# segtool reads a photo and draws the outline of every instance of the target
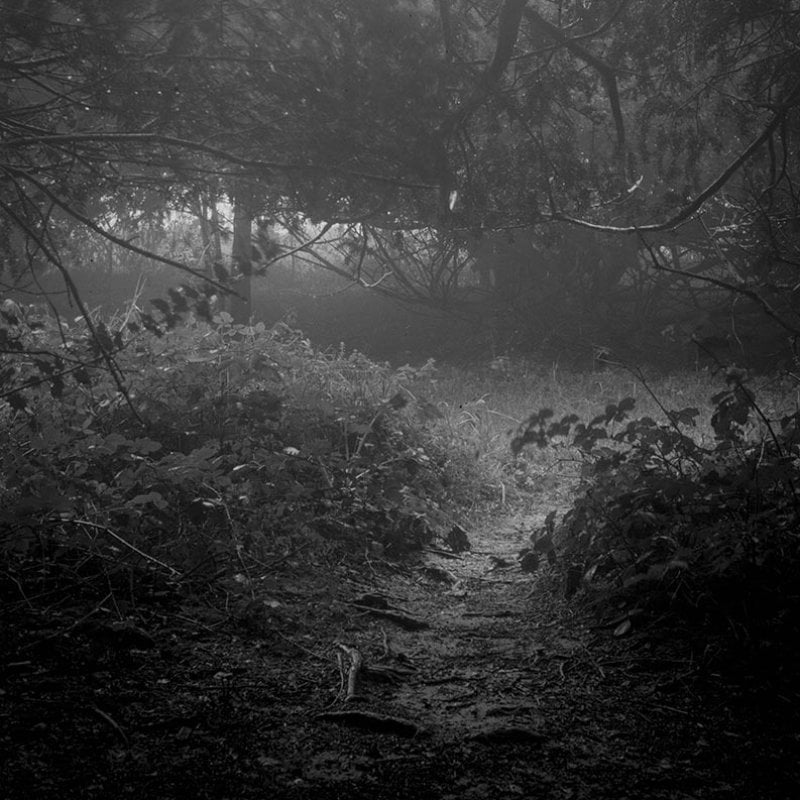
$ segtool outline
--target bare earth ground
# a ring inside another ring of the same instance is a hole
[[[516,558],[535,520],[503,519],[470,534],[473,550],[454,557],[429,553],[412,563],[390,564],[377,558],[357,565],[331,555],[300,553],[277,560],[257,583],[256,599],[242,607],[219,593],[188,603],[164,591],[132,610],[137,628],[118,628],[100,607],[87,624],[74,625],[79,612],[63,602],[40,615],[20,599],[4,604],[0,702],[0,795],[4,798],[289,798],[473,798],[750,800],[800,797],[800,744],[796,696],[699,669],[686,647],[659,641],[659,630],[634,630],[620,637],[553,591],[554,579],[521,573]],[[356,676],[349,701],[347,679]]]

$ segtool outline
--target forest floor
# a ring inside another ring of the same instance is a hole
[[[136,627],[103,622],[114,597],[97,607],[62,604],[41,614],[22,602],[4,606],[0,701],[0,795],[5,798],[245,798],[479,798],[733,800],[800,797],[800,732],[796,699],[748,682],[747,676],[704,672],[685,646],[651,628],[621,634],[561,597],[547,571],[531,576],[520,571],[517,554],[541,519],[503,517],[469,533],[473,550],[457,554],[428,552],[402,563],[343,559],[332,551],[290,553],[276,560],[259,580],[250,603],[233,617],[220,594],[159,593],[130,611]]]

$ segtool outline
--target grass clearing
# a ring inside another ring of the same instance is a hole
[[[621,367],[588,373],[526,364],[502,374],[489,370],[468,371],[445,366],[405,383],[417,397],[434,404],[443,416],[431,426],[431,433],[446,448],[473,462],[475,479],[483,483],[475,497],[491,496],[492,507],[548,502],[548,507],[559,507],[568,501],[580,475],[581,461],[578,453],[565,445],[542,448],[528,447],[515,458],[509,446],[514,432],[532,414],[544,408],[553,409],[556,419],[572,413],[587,422],[611,405],[631,396],[636,402],[631,417],[652,417],[658,424],[668,424],[667,412],[693,407],[699,410],[696,426],[683,431],[702,447],[713,447],[715,438],[710,422],[714,409],[712,397],[725,388],[725,376],[720,372],[687,370],[665,375],[635,375]],[[800,407],[800,392],[790,382],[771,377],[754,381],[755,391],[767,416],[774,420]],[[763,426],[754,426],[753,435],[764,435]]]

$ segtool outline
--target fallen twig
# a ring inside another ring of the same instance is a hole
[[[127,747],[129,744],[128,737],[116,721],[106,713],[94,705],[90,705],[89,709],[100,717],[105,721],[117,732],[124,743]]]
[[[350,665],[347,672],[347,688],[344,700],[348,702],[358,698],[357,689],[357,683],[360,671],[363,664],[363,659],[360,653],[357,649],[341,643],[336,643],[337,648],[350,659]],[[340,669],[343,669],[341,659],[340,661]]]
[[[146,553],[125,539],[107,526],[84,519],[74,519],[75,523],[102,531],[146,560],[165,569],[174,577],[180,575],[179,571],[169,565]]]

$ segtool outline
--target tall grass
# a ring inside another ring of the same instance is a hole
[[[515,458],[510,451],[510,442],[516,427],[541,408],[552,408],[556,418],[575,413],[585,423],[604,411],[605,407],[632,396],[636,402],[633,417],[650,417],[662,424],[670,424],[666,412],[692,408],[698,408],[697,425],[683,432],[701,445],[709,448],[715,440],[710,420],[714,410],[713,396],[726,388],[723,371],[689,370],[662,375],[648,374],[616,367],[598,371],[577,371],[523,363],[505,365],[506,369],[467,370],[444,366],[412,384],[411,389],[436,406],[442,415],[431,428],[431,434],[447,449],[474,463],[471,477],[464,473],[462,478],[479,482],[480,492],[472,493],[495,507],[547,506],[546,510],[567,503],[579,478],[581,465],[577,453],[566,445],[541,449],[529,448]],[[773,420],[800,407],[800,392],[796,381],[765,377],[751,383],[762,410]],[[757,437],[765,433],[757,423],[752,432]]]
[[[660,424],[670,424],[666,412],[697,408],[697,425],[683,432],[699,444],[710,448],[715,440],[710,420],[714,410],[713,396],[726,388],[724,370],[687,370],[665,374],[647,373],[615,366],[593,371],[578,371],[524,361],[513,363],[505,359],[488,363],[485,369],[468,369],[439,365],[430,360],[422,368],[402,367],[396,370],[340,348],[305,362],[304,374],[296,374],[296,385],[305,387],[303,393],[350,404],[374,404],[397,390],[405,392],[415,401],[415,408],[435,408],[436,412],[415,418],[440,450],[448,452],[454,482],[461,482],[476,506],[484,504],[513,507],[534,502],[560,505],[566,501],[579,476],[581,465],[576,452],[567,447],[529,448],[515,458],[509,446],[516,428],[541,408],[551,408],[557,418],[573,413],[586,423],[611,405],[631,396],[637,402],[632,416],[650,417]],[[800,407],[800,390],[796,381],[764,376],[750,383],[766,416],[775,419]],[[763,435],[756,424],[752,435]]]

